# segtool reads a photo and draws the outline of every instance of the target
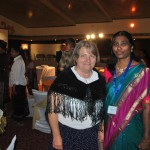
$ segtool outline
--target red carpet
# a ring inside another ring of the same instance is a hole
[[[10,111],[7,116],[7,127],[5,133],[2,135],[0,135],[0,150],[6,150],[11,141],[15,134],[17,138],[15,146],[15,150],[46,150],[48,149],[49,135],[49,134],[44,133],[37,130],[32,129],[32,118],[25,118],[24,122],[24,126],[17,126],[9,116],[10,116]]]

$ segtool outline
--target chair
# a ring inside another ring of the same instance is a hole
[[[29,113],[28,117],[33,117],[33,106],[35,102],[34,97],[33,95],[28,95],[27,98],[28,99],[29,111],[30,115]]]
[[[35,101],[34,107],[33,118],[32,128],[40,131],[45,133],[49,133],[51,132],[50,127],[46,119],[45,113],[46,109],[47,101],[47,92],[43,92],[35,90],[32,90],[33,92],[34,97]]]
[[[43,102],[43,99],[47,97],[47,92],[40,91],[33,89],[32,90],[34,98],[34,104],[37,104],[41,102],[42,100]]]
[[[36,115],[34,115],[33,121],[36,121],[34,122],[36,123],[33,122],[33,129],[35,129],[45,133],[50,133],[51,132],[50,127],[46,119],[45,118],[45,110],[46,110],[44,106],[43,109],[40,105],[40,107],[36,106],[34,107],[34,111]]]
[[[55,60],[55,58],[56,56],[52,54],[47,54],[46,56],[46,60],[50,60],[51,61]]]
[[[45,60],[45,54],[37,54],[36,56],[36,60]]]

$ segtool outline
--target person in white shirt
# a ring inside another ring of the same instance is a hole
[[[23,125],[23,121],[24,117],[28,115],[29,113],[27,98],[26,91],[27,80],[25,76],[25,64],[23,59],[21,55],[20,56],[20,52],[19,48],[16,47],[11,49],[11,55],[14,59],[13,65],[12,65],[9,77],[9,86],[12,87],[12,94],[13,110],[13,114],[12,116],[14,120],[15,120],[18,125]]]

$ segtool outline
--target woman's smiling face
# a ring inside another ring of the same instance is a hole
[[[84,47],[82,47],[79,52],[79,56],[77,60],[77,66],[79,70],[80,68],[80,71],[87,72],[85,73],[91,72],[95,65],[96,61],[96,56],[92,53],[91,49],[88,49]]]

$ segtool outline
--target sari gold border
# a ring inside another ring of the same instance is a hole
[[[126,116],[125,120],[130,120],[128,119],[132,116],[131,115],[135,109],[136,107],[142,99],[146,96],[147,92],[147,89],[146,89],[142,92],[141,96],[138,97],[140,98],[138,98],[130,109],[127,115]]]
[[[140,81],[144,75],[144,70],[142,70],[140,74],[130,83],[126,89],[127,89],[123,94],[120,99],[117,105],[118,109],[120,107],[126,98],[127,96],[134,88]]]
[[[121,125],[120,124],[119,130],[121,131],[125,126],[130,118],[131,118],[134,111],[136,107],[146,95],[147,93],[147,89],[145,89],[141,94],[135,101],[130,109]],[[121,99],[122,99],[121,102],[123,102],[128,94],[131,92],[140,81],[143,77],[145,73],[145,70],[140,71],[142,72],[137,76],[138,77],[134,79],[136,80],[132,80],[134,81],[130,83],[127,89],[127,90],[123,95]],[[123,103],[118,103],[118,107],[119,106]]]
[[[130,118],[132,117],[132,113],[133,113],[136,107],[142,99],[146,96],[147,92],[147,89],[145,89],[141,95],[141,96],[138,97],[138,98],[135,102],[130,109],[123,122],[121,126],[120,127],[121,131],[127,123]]]

